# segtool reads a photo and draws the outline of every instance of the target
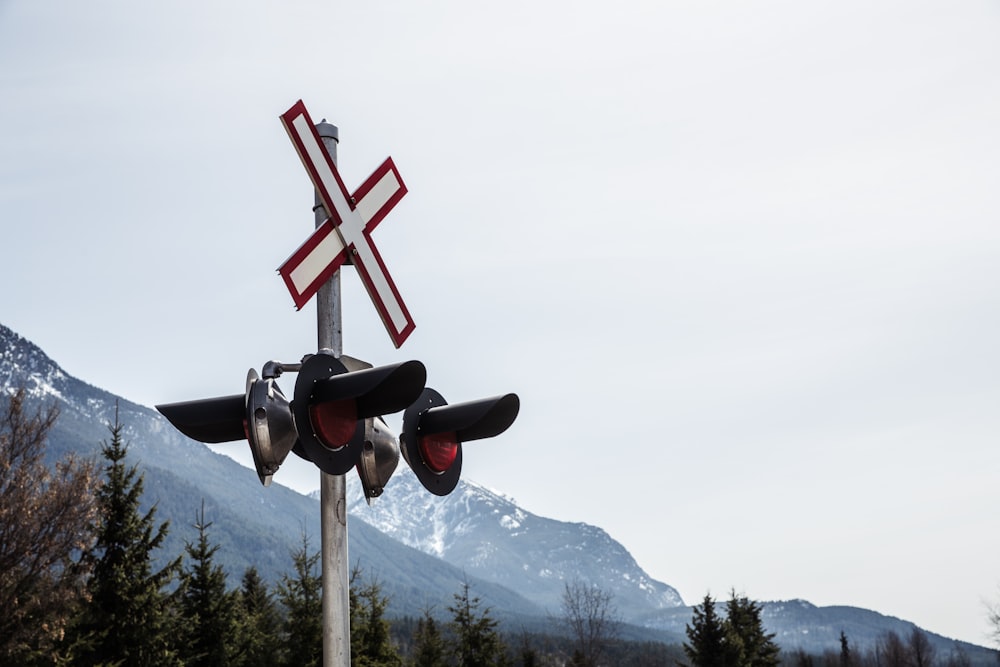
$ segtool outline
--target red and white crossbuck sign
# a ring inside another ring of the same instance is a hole
[[[329,218],[278,268],[280,273],[294,300],[296,307],[300,309],[337,270],[350,259],[355,266],[395,346],[399,348],[416,326],[399,294],[371,237],[371,232],[408,191],[390,157],[349,196],[331,157],[322,143],[314,124],[301,100],[280,117],[309,175]]]

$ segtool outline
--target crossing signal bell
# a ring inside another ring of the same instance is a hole
[[[432,493],[441,496],[451,493],[457,485],[461,472],[463,442],[493,437],[505,431],[515,420],[519,410],[519,397],[512,393],[495,397],[451,405],[435,390],[426,387],[417,400],[405,410],[400,446],[404,457],[423,486]]]
[[[388,481],[397,468],[400,457],[400,451],[398,441],[382,417],[365,420],[365,438],[357,470],[367,502],[371,505],[371,499],[381,495]]]

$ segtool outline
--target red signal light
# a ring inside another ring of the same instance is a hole
[[[505,431],[513,422],[519,410],[519,399],[515,393],[451,405],[435,390],[425,387],[419,398],[405,410],[400,441],[401,453],[425,489],[438,496],[448,495],[457,487],[461,473],[464,443],[493,437]]]
[[[338,449],[349,443],[354,435],[358,423],[357,404],[354,399],[338,400],[309,405],[309,418],[316,436],[328,449]]]
[[[419,438],[419,448],[422,460],[429,469],[435,473],[440,474],[448,470],[454,462],[459,452],[459,444],[455,432],[432,433]]]

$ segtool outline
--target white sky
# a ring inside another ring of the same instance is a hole
[[[688,603],[735,588],[757,599],[805,598],[819,605],[850,604],[905,618],[937,633],[986,644],[985,602],[1000,599],[1000,483],[1000,295],[1000,3],[983,1],[572,2],[272,2],[0,0],[0,321],[40,345],[72,375],[146,405],[241,392],[247,368],[315,351],[315,309],[296,313],[275,269],[312,230],[311,186],[277,117],[298,99],[341,129],[340,170],[350,190],[390,154],[411,191],[375,232],[375,240],[418,326],[401,351],[394,350],[353,270],[344,273],[345,353],[381,364],[417,357],[428,366],[429,383],[454,402],[516,390],[523,412],[507,435],[467,446],[465,476],[512,495],[530,512],[602,526],[654,576],[678,588]],[[316,468],[294,460],[275,479],[305,491],[319,486]]]

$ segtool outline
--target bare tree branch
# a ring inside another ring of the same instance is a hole
[[[0,412],[0,610],[0,656],[14,657],[26,651],[45,650],[61,635],[73,607],[83,594],[84,570],[78,559],[81,551],[92,543],[96,511],[95,492],[97,481],[95,464],[70,455],[49,469],[44,460],[47,437],[58,416],[58,409],[53,406],[27,414],[25,390],[19,389],[9,396]]]
[[[607,643],[617,638],[620,620],[613,602],[613,595],[598,586],[577,580],[565,583],[562,599],[563,623],[575,642],[576,652],[571,663],[583,667],[598,667],[602,654]]]

